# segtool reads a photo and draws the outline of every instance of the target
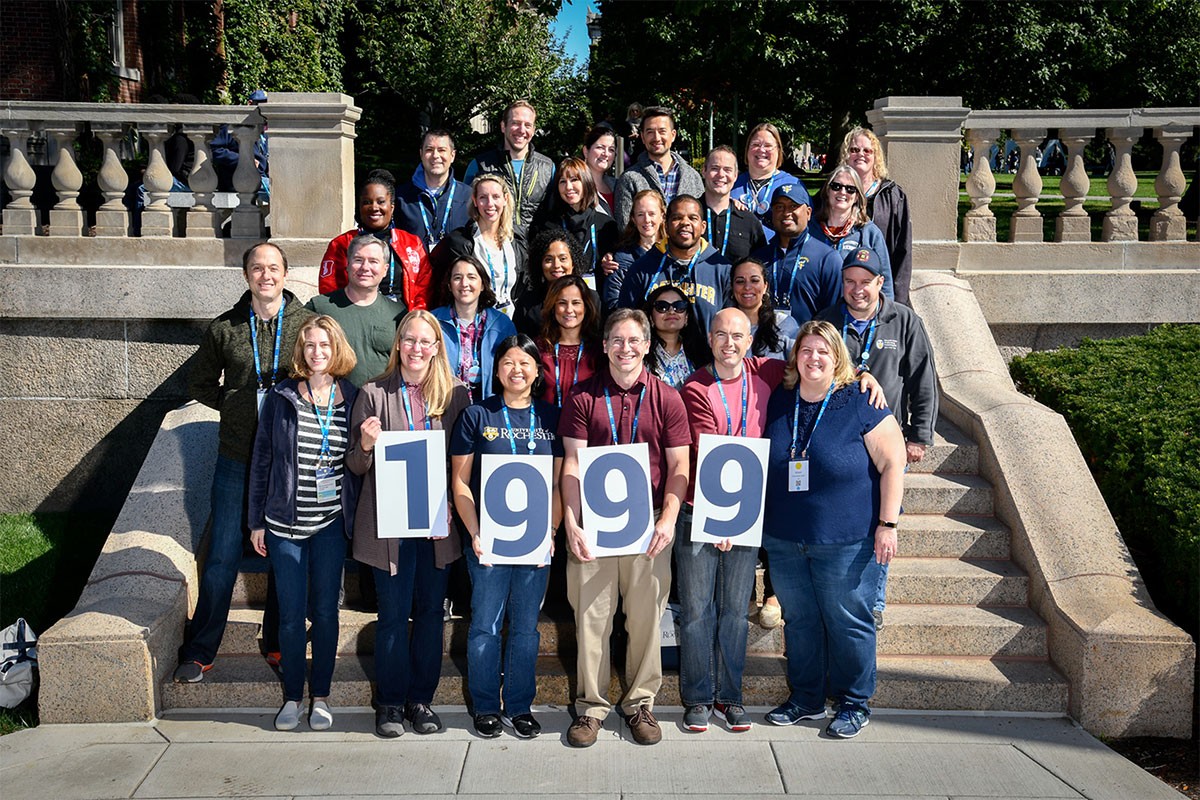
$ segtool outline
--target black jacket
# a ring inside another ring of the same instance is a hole
[[[518,186],[508,151],[502,146],[480,153],[474,158],[477,169],[476,176],[486,174],[499,174],[504,178],[513,194],[515,208],[514,212],[513,227],[523,233],[527,232],[532,221],[544,214],[553,182],[555,167],[550,158],[538,152],[530,145],[521,173]]]
[[[894,296],[896,301],[908,306],[912,267],[912,230],[907,197],[902,189],[892,180],[884,180],[879,190],[868,199],[867,210],[871,219],[882,232],[891,262]]]
[[[455,229],[446,235],[430,254],[428,260],[432,271],[430,308],[444,303],[442,288],[451,265],[458,259],[474,254],[474,242],[478,229],[477,224],[470,220],[466,225]],[[514,229],[513,247],[515,256],[514,288],[517,292],[526,280],[526,263],[528,256],[528,248],[525,233]]]

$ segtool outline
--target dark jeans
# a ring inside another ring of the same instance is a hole
[[[524,565],[504,565],[482,566],[469,543],[464,551],[472,585],[471,618],[467,641],[468,681],[474,715],[501,713],[501,677],[503,673],[503,710],[510,718],[529,713],[536,693],[535,671],[540,641],[538,622],[540,606],[547,587],[549,568]],[[501,663],[501,633],[506,613],[509,619],[506,649]]]
[[[312,671],[309,682],[310,697],[325,697],[329,695],[338,642],[338,600],[342,570],[345,559],[344,521],[339,518],[314,535],[303,539],[290,539],[268,534],[268,553],[276,575],[280,620],[279,634],[285,700],[303,701],[306,657],[306,617],[312,617]]]
[[[197,603],[180,656],[181,662],[195,661],[206,665],[214,662],[227,623],[233,588],[243,554],[243,545],[246,535],[245,519],[248,465],[217,455],[211,494],[211,516],[209,548],[199,589]],[[277,639],[278,608],[272,577],[269,573],[263,628],[263,637],[269,651]]]
[[[692,544],[691,535],[692,506],[686,504],[681,511],[677,542],[674,548],[681,613],[680,628],[680,692],[683,705],[710,705],[715,701],[725,704],[742,705],[742,680],[746,659],[749,601],[754,589],[757,548],[735,546],[728,552],[720,552],[713,544]]]
[[[876,685],[876,635],[872,613],[877,587],[873,538],[837,544],[805,544],[764,535],[763,541],[770,554],[775,590],[782,606],[791,702],[809,712],[823,707],[827,696],[833,696],[842,706],[865,710]]]
[[[449,568],[437,569],[434,565],[433,541],[429,539],[400,539],[396,576],[385,570],[373,569],[379,606],[374,655],[377,685],[377,701],[379,705],[400,706],[406,703],[431,703],[440,677],[443,652],[444,608]]]

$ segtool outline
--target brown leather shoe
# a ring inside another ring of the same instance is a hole
[[[593,717],[582,715],[576,718],[567,731],[567,741],[570,746],[582,748],[592,746],[595,742],[599,731],[602,726],[601,721]]]
[[[638,708],[637,712],[628,719],[627,723],[636,742],[643,745],[650,745],[658,743],[662,739],[661,729],[649,706],[643,705]]]

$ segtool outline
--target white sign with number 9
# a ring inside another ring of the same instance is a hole
[[[580,448],[579,455],[583,519],[582,524],[588,549],[596,557],[646,553],[655,526],[651,494],[648,444],[641,443]]]
[[[553,455],[517,456],[506,454],[482,454],[479,502],[480,545],[483,552],[479,563],[494,565],[544,565],[550,563],[552,502]]]
[[[734,545],[756,547],[761,545],[764,510],[766,468],[770,443],[768,439],[701,434],[699,439],[691,538],[694,543],[717,543],[729,539]]]

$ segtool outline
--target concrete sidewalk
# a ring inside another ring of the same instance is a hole
[[[6,798],[99,799],[103,798],[336,797],[510,798],[515,796],[623,798],[637,795],[661,798],[815,796],[885,800],[889,798],[1100,798],[1148,800],[1183,797],[1064,718],[875,712],[870,725],[853,742],[823,738],[824,723],[808,722],[786,729],[758,723],[749,733],[732,734],[714,720],[707,734],[690,734],[682,730],[680,708],[662,708],[663,742],[651,748],[633,744],[620,718],[609,716],[596,746],[577,751],[564,744],[569,715],[561,708],[534,709],[544,728],[540,739],[519,741],[507,730],[499,739],[485,740],[472,733],[469,716],[462,707],[438,708],[448,729],[425,738],[409,732],[395,741],[373,736],[373,713],[364,709],[335,710],[335,729],[317,734],[302,726],[288,734],[273,730],[273,712],[170,712],[154,724],[44,726],[0,738],[0,785]]]

